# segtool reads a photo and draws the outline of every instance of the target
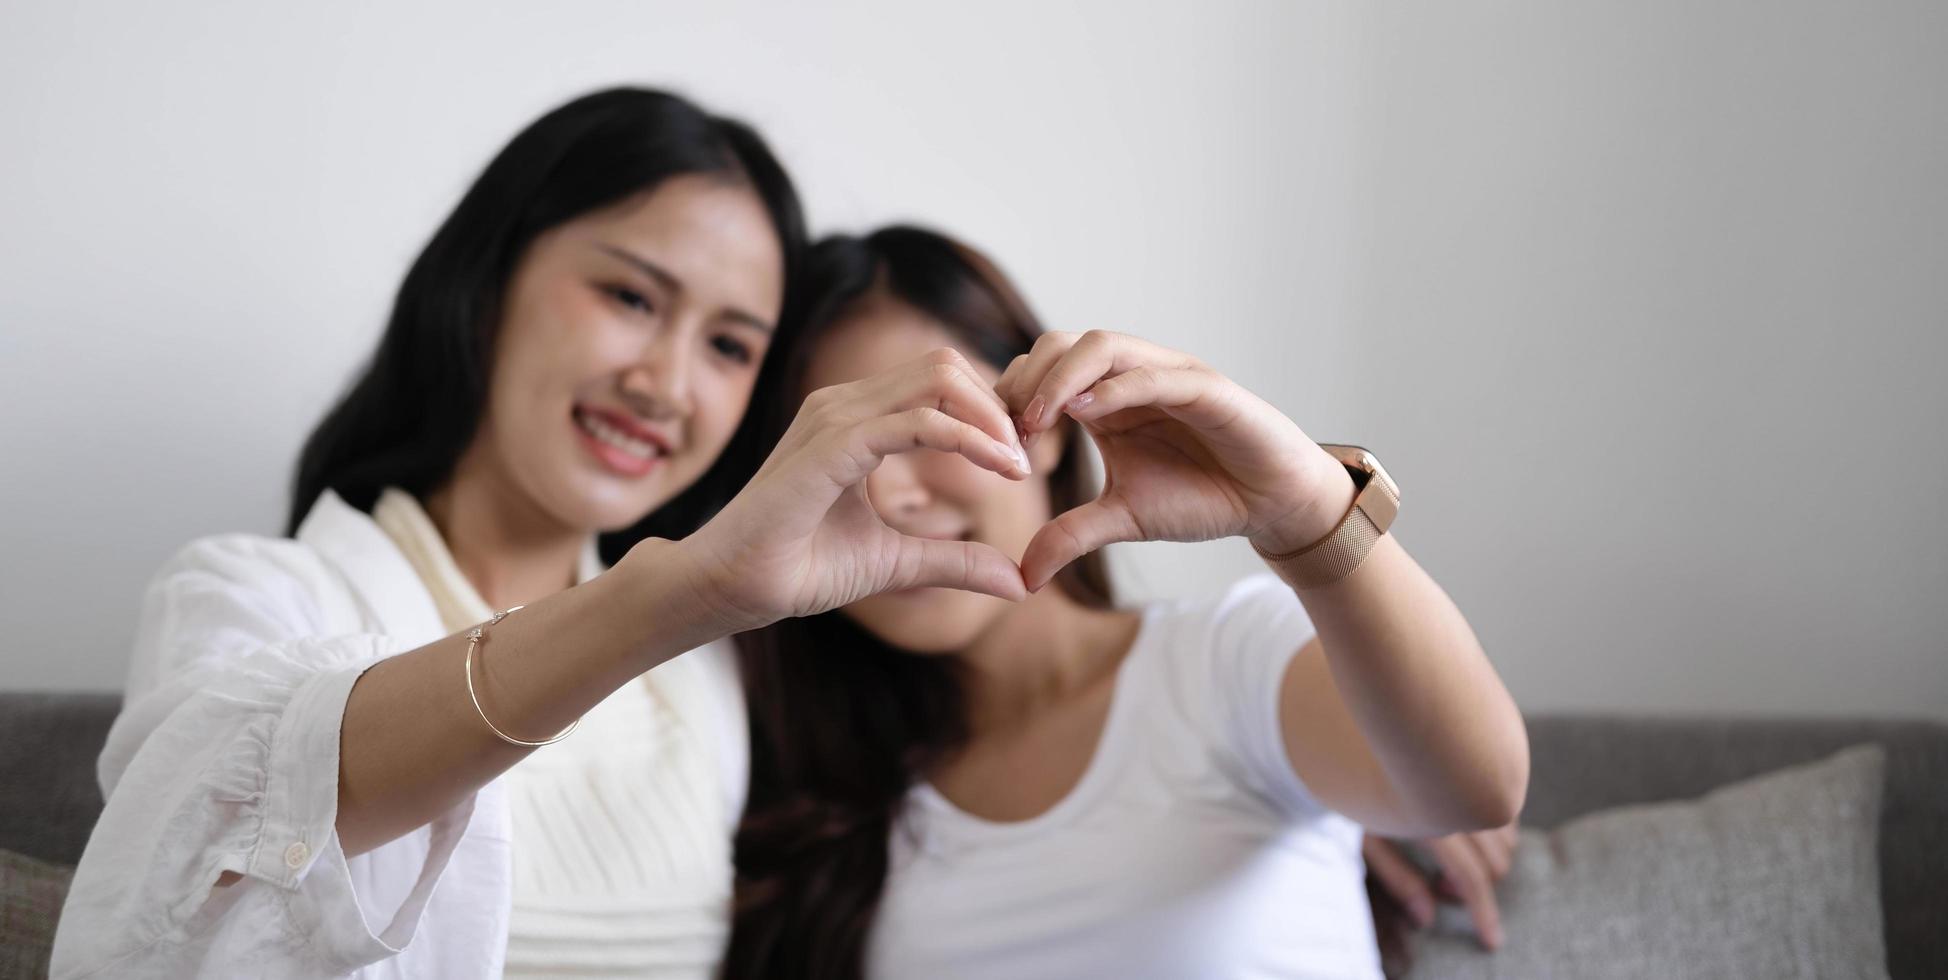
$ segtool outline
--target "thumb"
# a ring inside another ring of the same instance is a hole
[[[1019,567],[997,549],[982,543],[900,536],[900,555],[895,571],[884,592],[919,587],[946,587],[987,594],[1014,601],[1025,599],[1026,593]]]
[[[1063,513],[1041,528],[1026,546],[1021,563],[1022,578],[1030,591],[1038,591],[1063,568],[1073,561],[1107,544],[1141,539],[1143,535],[1127,508],[1096,499]]]

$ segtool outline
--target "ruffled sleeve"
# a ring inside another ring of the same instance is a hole
[[[165,564],[145,593],[124,709],[112,727],[98,767],[106,805],[76,872],[56,937],[54,976],[242,975],[253,964],[270,972],[300,962],[323,974],[344,973],[398,952],[410,941],[428,897],[472,813],[471,799],[421,831],[360,857],[365,875],[345,859],[335,832],[340,729],[349,690],[367,668],[398,651],[398,641],[381,633],[361,632],[352,597],[335,570],[299,541],[230,534],[192,542]],[[235,884],[215,887],[226,871],[242,876]]]

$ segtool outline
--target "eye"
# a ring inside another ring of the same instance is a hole
[[[733,337],[726,335],[719,335],[711,339],[712,347],[721,354],[740,364],[749,364],[755,359],[752,350],[747,345]]]
[[[602,291],[624,307],[644,313],[654,313],[655,309],[647,298],[643,294],[625,286],[603,286]]]

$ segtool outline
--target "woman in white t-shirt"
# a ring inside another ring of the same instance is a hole
[[[52,952],[54,977],[278,977],[711,976],[721,951],[731,882],[729,838],[742,793],[743,727],[733,681],[702,649],[740,630],[922,583],[1024,598],[1018,566],[989,547],[904,536],[871,519],[857,484],[882,457],[926,445],[1022,477],[1017,434],[983,381],[928,356],[826,395],[769,454],[733,439],[781,329],[788,329],[802,232],[795,192],[755,132],[663,92],[615,88],[568,102],[528,126],[491,161],[408,271],[374,358],[304,447],[287,537],[224,533],[191,541],[158,571],[145,595],[124,704],[99,761],[106,806],[73,878]]]
[[[1119,334],[1041,334],[1028,308],[989,261],[927,230],[898,227],[814,249],[810,322],[785,367],[786,391],[828,391],[940,347],[956,348],[1018,422],[1033,476],[1001,480],[946,454],[920,452],[886,460],[864,483],[877,516],[906,535],[989,546],[1016,557],[1032,596],[1019,604],[939,588],[890,592],[740,636],[753,738],[751,796],[737,842],[738,896],[726,975],[735,978],[1377,977],[1380,970],[1363,884],[1359,826],[1428,837],[1510,823],[1527,790],[1527,742],[1519,715],[1460,612],[1389,534],[1353,570],[1328,584],[1305,579],[1303,549],[1334,534],[1356,499],[1350,471],[1271,406],[1192,357]],[[1249,537],[1272,571],[1235,584],[1214,601],[1115,608],[1096,548],[1114,541],[1228,538]],[[1108,476],[1098,497],[1077,443],[1086,434],[1100,450]]]

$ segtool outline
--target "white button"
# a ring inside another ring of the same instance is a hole
[[[309,857],[309,848],[304,842],[297,842],[290,845],[283,854],[286,866],[294,870],[301,868]]]

